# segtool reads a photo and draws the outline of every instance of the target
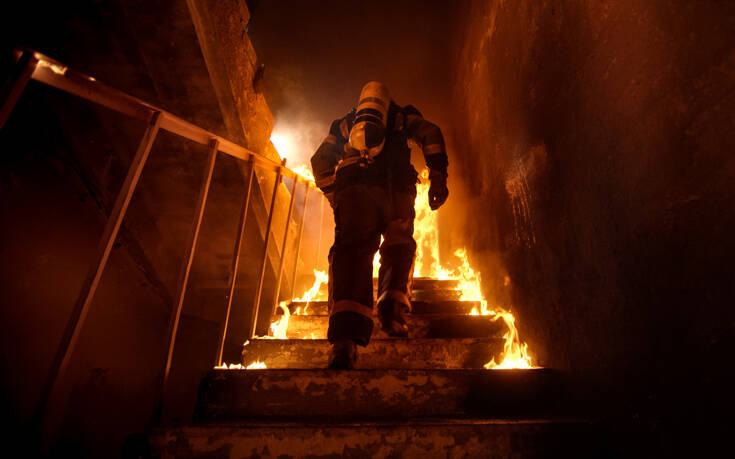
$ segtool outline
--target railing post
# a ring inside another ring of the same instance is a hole
[[[5,83],[3,87],[0,111],[0,131],[4,125],[24,90],[33,73],[36,68],[38,61],[31,52],[23,51],[18,60],[14,66],[11,76]]]
[[[287,240],[288,240],[288,233],[290,226],[294,205],[299,176],[296,174],[293,179],[293,183],[285,227],[281,253],[275,287],[275,292],[271,317],[274,315],[278,304],[278,300],[280,293],[280,288],[282,281]]]
[[[163,409],[163,402],[170,373],[180,318],[188,283],[191,268],[197,245],[200,230],[219,147],[219,140],[213,139],[210,144],[210,149],[203,175],[203,179],[189,236],[186,252],[180,273],[177,290],[177,300],[170,321],[169,327],[167,356],[165,361],[161,386],[158,396],[155,417],[160,420]]]
[[[236,236],[231,267],[230,276],[228,283],[227,304],[224,325],[217,358],[217,366],[222,366],[223,352],[226,338],[234,292],[238,270],[242,243],[250,201],[251,191],[255,168],[253,157],[249,160],[250,168],[248,176],[246,192],[240,216],[238,227],[238,231]]]
[[[139,145],[105,227],[92,263],[83,284],[75,305],[73,309],[52,364],[47,380],[42,390],[40,404],[36,416],[37,428],[42,429],[49,401],[53,399],[59,389],[60,382],[63,378],[78,339],[113,245],[139,179],[159,129],[163,116],[160,112],[154,112]]]
[[[270,235],[277,193],[282,177],[282,167],[286,165],[284,160],[281,167],[278,168],[274,186],[266,228],[264,240],[264,246],[260,272],[259,275],[253,310],[252,319],[248,336],[252,339],[255,335],[255,334],[259,312],[260,301],[262,294],[265,273],[267,262],[267,256],[269,245]]]
[[[296,279],[298,268],[298,263],[306,218],[307,206],[308,199],[310,188],[309,182],[305,182],[305,192],[302,210],[302,220],[300,228],[295,252],[294,263],[292,273],[292,284],[291,299],[295,296]]]

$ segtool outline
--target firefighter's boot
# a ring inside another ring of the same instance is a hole
[[[407,305],[390,298],[386,298],[378,303],[378,313],[381,324],[381,329],[390,336],[395,337],[408,337],[408,328],[406,320],[406,315],[409,309]]]
[[[328,369],[345,370],[354,369],[354,367],[357,357],[356,343],[352,340],[348,339],[341,339],[333,342],[332,345],[330,360]]]

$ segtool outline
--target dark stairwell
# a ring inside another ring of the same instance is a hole
[[[552,377],[535,387],[545,396],[527,410],[501,412],[486,387],[509,387],[490,380],[475,352],[492,352],[494,332],[466,318],[416,316],[413,323],[421,333],[457,333],[442,344],[384,343],[370,351],[405,358],[383,361],[364,358],[374,368],[398,368],[415,378],[446,365],[470,369],[453,386],[469,390],[441,398],[442,407],[417,403],[412,417],[457,415],[474,403],[472,415],[483,418],[566,419],[562,424],[520,426],[482,421],[469,437],[460,425],[447,430],[424,420],[421,428],[375,420],[412,404],[410,399],[362,404],[353,400],[336,413],[324,402],[293,425],[295,439],[314,434],[300,426],[313,415],[373,420],[362,438],[407,447],[410,438],[427,451],[442,451],[439,438],[475,438],[483,448],[456,453],[545,456],[562,444],[613,457],[719,456],[732,426],[731,353],[735,343],[735,317],[731,303],[735,178],[735,7],[724,1],[583,2],[488,1],[445,2],[312,3],[115,1],[55,5],[11,4],[3,18],[3,58],[16,45],[29,47],[274,160],[280,159],[268,140],[275,119],[325,134],[330,121],[348,109],[365,79],[380,78],[391,87],[400,103],[413,103],[444,129],[450,141],[450,200],[439,214],[443,258],[466,245],[489,302],[512,308],[523,340]],[[0,246],[3,274],[0,320],[2,399],[11,426],[4,444],[28,452],[27,429],[65,324],[145,124],[31,81],[0,135],[3,154]],[[53,455],[111,457],[139,453],[154,413],[156,391],[166,353],[168,322],[175,304],[177,282],[208,149],[163,132],[158,137],[115,244],[65,380]],[[162,425],[191,425],[201,378],[206,390],[219,384],[210,372],[221,332],[229,270],[248,169],[241,161],[219,154],[184,307]],[[240,268],[224,361],[241,362],[241,350],[280,356],[271,380],[289,386],[309,383],[292,369],[324,365],[325,343],[255,342],[245,348],[273,177],[262,174],[256,182]],[[272,399],[255,399],[223,417],[258,422],[294,422],[288,415],[310,405],[286,390],[280,421]],[[261,373],[244,371],[229,376],[245,382],[200,394],[199,422],[216,420],[226,397],[252,397],[238,392]],[[316,225],[307,227],[299,293],[306,289],[318,244]],[[283,226],[275,225],[266,271],[264,297],[272,297]],[[331,452],[357,456],[367,450],[343,447],[353,428],[332,427]],[[302,316],[289,327],[298,339],[323,329],[323,318]],[[276,208],[277,222],[284,221],[289,195],[284,189]],[[346,378],[337,378],[329,390],[349,390]],[[453,349],[452,358],[431,354],[438,348]],[[296,363],[289,361],[288,349],[302,349]],[[264,334],[270,317],[260,319],[257,334]],[[357,53],[355,36],[368,37]],[[284,284],[282,298],[288,298],[293,286]],[[275,443],[288,450],[289,437]],[[228,432],[246,442],[243,431]]]

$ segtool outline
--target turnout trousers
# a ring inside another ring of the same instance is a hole
[[[350,339],[363,346],[368,345],[373,327],[373,261],[376,251],[380,249],[380,265],[378,285],[378,306],[390,302],[402,303],[410,311],[409,298],[416,244],[413,237],[416,189],[411,192],[391,192],[384,186],[364,184],[354,184],[337,191],[335,197],[335,241],[329,253],[329,299],[330,313],[328,333],[329,342]],[[381,235],[385,238],[381,244],[380,239]]]

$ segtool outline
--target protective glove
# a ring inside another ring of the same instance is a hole
[[[439,172],[431,171],[429,176],[431,184],[428,193],[428,199],[431,210],[437,210],[442,205],[443,205],[447,198],[449,193],[447,186],[447,174]]]

